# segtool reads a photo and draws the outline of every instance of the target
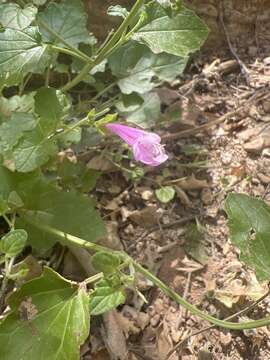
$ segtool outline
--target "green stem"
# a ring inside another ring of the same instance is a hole
[[[86,64],[80,73],[71,81],[65,85],[62,89],[64,91],[68,91],[82,81],[87,74],[97,65],[105,59],[110,52],[113,47],[115,50],[115,46],[123,34],[126,30],[133,19],[143,4],[145,0],[137,0],[131,10],[129,14],[122,23],[117,30],[104,46],[100,49],[94,61],[90,64]]]
[[[38,24],[42,27],[56,39],[61,43],[71,50],[70,55],[75,56],[75,54],[83,60],[86,61],[90,63],[92,63],[92,59],[88,56],[82,52],[78,49],[74,47],[67,42],[57,33],[48,26],[46,22],[44,22],[39,16],[38,20]],[[60,51],[59,49],[58,47],[58,51]]]
[[[82,283],[89,284],[97,281],[102,279],[104,276],[104,274],[102,273],[98,273],[84,280]]]
[[[169,297],[175,301],[193,314],[215,325],[225,328],[233,330],[238,330],[251,329],[270,325],[270,316],[262,319],[240,323],[236,323],[218,319],[200,310],[191,304],[189,303],[174,291],[171,289],[159,279],[150,272],[144,268],[139,264],[132,260],[133,265],[136,270],[158,287]]]
[[[83,61],[89,63],[93,61],[88,57],[88,56],[83,53],[79,52],[81,53],[76,52],[72,49],[64,48],[54,45],[50,45],[51,48],[56,51],[72,56],[77,58]]]
[[[150,272],[132,259],[126,253],[112,250],[103,246],[93,243],[89,242],[77,237],[72,235],[56,229],[44,224],[38,223],[32,220],[28,217],[24,217],[25,220],[33,225],[38,228],[58,237],[60,239],[65,243],[69,243],[75,245],[94,251],[99,251],[112,252],[116,253],[121,256],[122,256],[123,260],[128,262],[132,264],[137,272],[140,273],[158,287],[169,297],[175,301],[193,314],[215,325],[225,328],[234,330],[238,330],[251,329],[270,325],[270,316],[262,319],[240,323],[236,323],[218,319],[209,315],[198,309],[196,307],[189,303]]]

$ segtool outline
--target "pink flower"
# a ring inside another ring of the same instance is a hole
[[[157,166],[164,162],[168,159],[168,155],[165,152],[164,145],[160,144],[161,140],[160,136],[154,133],[131,127],[115,123],[110,123],[105,125],[110,131],[117,135],[124,140],[127,144],[131,146],[134,156],[135,160],[151,166]]]

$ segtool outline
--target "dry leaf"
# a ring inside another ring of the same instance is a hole
[[[103,315],[103,320],[105,331],[103,335],[103,339],[108,350],[111,356],[111,359],[119,360],[124,360],[128,359],[128,351],[122,325],[119,320],[118,314],[116,310],[113,310],[108,312]]]
[[[209,186],[206,180],[201,180],[196,178],[194,174],[193,173],[190,177],[182,179],[179,180],[176,184],[184,190],[199,190],[205,188],[206,188]]]

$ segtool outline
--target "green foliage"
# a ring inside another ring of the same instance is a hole
[[[42,73],[48,65],[50,60],[49,46],[41,42],[41,36],[37,27],[29,27],[23,30],[7,28],[2,32],[0,32],[0,78],[4,79],[5,84],[10,85],[17,84],[22,80],[24,75],[28,74],[29,72]]]
[[[101,252],[97,252],[99,253],[94,254],[92,258],[92,264],[96,271],[101,272],[102,272],[106,275],[108,275],[112,274],[116,272],[121,262],[119,257],[118,256],[111,253]]]
[[[157,94],[152,92],[138,96],[134,93],[127,96],[123,96],[122,100],[115,104],[120,114],[126,116],[128,122],[135,124],[143,128],[148,128],[154,125],[161,114],[160,109],[160,100]]]
[[[0,337],[1,359],[6,360],[17,358],[19,353],[20,359],[25,360],[48,359],[55,360],[66,359],[75,360],[79,359],[80,351],[80,345],[82,345],[88,336],[90,323],[89,304],[89,299],[84,288],[64,279],[50,268],[45,268],[44,272],[42,276],[27,283],[14,293],[9,299],[9,304],[12,310],[0,325]]]
[[[160,202],[165,203],[167,203],[174,199],[175,194],[175,191],[173,187],[169,186],[166,186],[156,190],[155,193]]]
[[[225,209],[229,218],[230,237],[232,241],[241,251],[241,260],[254,269],[259,280],[269,280],[270,272],[270,244],[269,240],[270,224],[270,208],[261,200],[242,194],[233,193],[228,195],[225,205]]]
[[[91,315],[99,315],[104,313],[120,305],[125,302],[125,293],[122,285],[116,279],[112,280],[104,279],[97,283],[94,291],[90,296],[90,309]]]
[[[37,8],[31,5],[28,5],[23,8],[22,8],[18,5],[14,3],[7,3],[5,4],[1,4],[0,7],[0,24],[5,28],[10,28],[19,30],[23,30],[29,26],[35,19],[36,14],[37,12]]]
[[[166,12],[156,9],[156,4],[150,4],[147,10],[150,14],[149,17],[151,21],[143,26],[133,35],[133,39],[149,46],[152,51],[157,54],[164,52],[182,57],[187,57],[190,53],[199,49],[201,45],[206,39],[208,35],[208,30],[205,24],[190,10],[183,8],[179,14],[171,18],[167,16]]]
[[[118,50],[109,58],[109,62],[113,75],[118,78],[118,84],[122,92],[126,94],[130,94],[133,92],[141,93],[142,94],[148,92],[153,89],[155,85],[163,81],[171,81],[173,80],[184,71],[187,60],[186,58],[182,58],[164,53],[158,55],[154,54],[144,45],[134,42],[129,42]]]
[[[27,175],[20,174],[15,174],[0,166],[0,196],[3,200],[7,199],[12,191],[16,191],[22,200],[23,204],[21,216],[16,219],[16,227],[25,228],[28,234],[28,241],[38,252],[43,252],[47,250],[58,240],[55,236],[49,235],[44,231],[39,230],[38,228],[27,221],[29,218],[33,222],[46,224],[63,231],[90,241],[94,241],[104,234],[104,228],[100,218],[94,208],[94,202],[90,198],[74,192],[65,192],[61,191],[49,183],[43,176],[38,173],[31,173]]]
[[[59,3],[51,2],[47,8],[42,12],[40,13],[39,17],[42,21],[41,26],[42,24],[41,30],[45,41],[61,45],[69,45],[78,47],[79,43],[93,44],[95,41],[94,37],[90,35],[87,29],[87,17],[81,0],[66,0]],[[59,38],[62,38],[66,44],[62,43]],[[47,25],[43,26],[43,21]],[[55,36],[53,33],[57,34],[59,36]]]
[[[26,244],[27,238],[28,236],[26,231],[22,229],[18,229],[16,230],[12,230],[7,234],[2,237],[0,243],[0,252],[5,254],[5,257],[10,258],[14,257],[20,253],[23,249]]]
[[[112,5],[114,6],[109,6],[108,11],[107,9],[107,14],[111,16],[118,16],[124,18],[126,18],[127,17],[129,13],[126,8],[123,7],[119,5]]]

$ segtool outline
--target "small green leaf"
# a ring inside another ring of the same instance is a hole
[[[7,28],[6,30],[0,33],[0,82],[2,80],[7,85],[19,83],[22,80],[23,76],[30,72],[35,73],[42,73],[48,65],[50,61],[50,55],[48,51],[48,46],[41,42],[41,37],[36,27],[29,27],[23,30],[19,30]]]
[[[19,195],[16,191],[11,191],[11,192],[8,197],[8,204],[11,209],[16,209],[20,208],[24,206],[24,203]]]
[[[269,240],[270,226],[270,208],[261,200],[242,194],[232,193],[228,195],[225,204],[225,209],[229,218],[230,237],[232,241],[241,251],[240,259],[249,266],[255,269],[258,280],[268,280],[270,276],[270,244]]]
[[[94,292],[90,296],[90,311],[91,315],[99,315],[104,313],[115,308],[121,304],[125,303],[125,293],[123,289],[120,285],[114,287],[111,282],[107,279],[103,279],[97,283]]]
[[[62,109],[56,93],[56,89],[43,87],[45,88],[40,88],[37,92],[35,96],[35,112],[42,118],[41,125],[43,130],[47,133],[55,131],[61,119],[62,113]]]
[[[39,127],[32,131],[26,133],[23,137],[18,143],[14,149],[13,153],[16,170],[20,172],[28,172],[32,171],[45,164],[49,159],[53,155],[57,153],[58,149],[54,139],[48,139],[44,134],[43,129]]]
[[[29,26],[35,19],[36,14],[37,12],[37,8],[32,5],[27,5],[23,8],[22,8],[18,5],[14,3],[7,3],[5,4],[1,4],[0,7],[0,25],[1,23],[4,28],[11,28],[19,30],[23,30]]]
[[[26,283],[9,298],[9,304],[11,308],[11,313],[0,323],[0,338],[1,358],[4,360],[12,360],[18,358],[18,352],[20,360],[34,360],[41,359],[60,360],[64,359],[73,360],[79,360],[80,356],[80,347],[86,339],[89,333],[90,322],[89,305],[89,298],[85,289],[65,279],[49,268],[45,268],[42,276]]]
[[[112,274],[112,273],[116,272],[121,262],[118,256],[114,254],[105,252],[98,252],[92,256],[92,264],[96,271],[101,272],[102,272],[106,275]]]
[[[60,3],[51,2],[49,5],[44,11],[40,13],[39,17],[42,21],[46,23],[46,26],[56,33],[67,43],[72,46],[78,47],[79,43],[94,44],[96,39],[88,32],[87,27],[87,15],[84,10],[84,6],[81,0],[65,0]],[[57,44],[64,46],[59,39],[55,37],[51,33],[46,31],[46,29],[41,27],[42,34],[45,40],[52,43]]]
[[[17,229],[11,231],[7,234],[2,237],[0,241],[0,252],[4,253],[6,257],[12,258],[12,257],[16,256],[22,251],[26,244],[28,236],[26,231],[22,229]]]
[[[173,187],[169,186],[166,186],[159,189],[155,190],[155,193],[159,201],[163,202],[161,203],[167,203],[174,199],[175,193],[175,191]]]
[[[132,94],[127,96],[123,96],[122,100],[115,104],[119,112],[126,117],[128,122],[135,124],[143,128],[148,128],[154,125],[157,120],[161,114],[160,109],[161,103],[158,95],[154,92],[150,92],[139,96],[136,94]]]
[[[128,15],[129,13],[126,8],[125,8],[120,5],[112,5],[111,7],[110,5],[107,11],[107,14],[111,16],[117,16],[121,17],[125,19]]]
[[[0,127],[0,143],[4,151],[12,150],[12,149],[17,143],[24,133],[25,132],[33,130],[37,124],[37,120],[33,116],[32,114],[24,113],[13,113],[10,120],[3,123]]]
[[[133,39],[147,45],[156,54],[163,52],[165,52],[179,56],[184,57],[188,56],[192,52],[198,50],[208,36],[208,31],[207,27],[201,19],[194,14],[194,12],[183,7],[181,12],[177,15],[171,18],[163,10],[163,12],[156,8],[157,4],[151,3],[148,7],[148,11],[150,14],[149,18],[150,22],[144,25],[133,35]]]

